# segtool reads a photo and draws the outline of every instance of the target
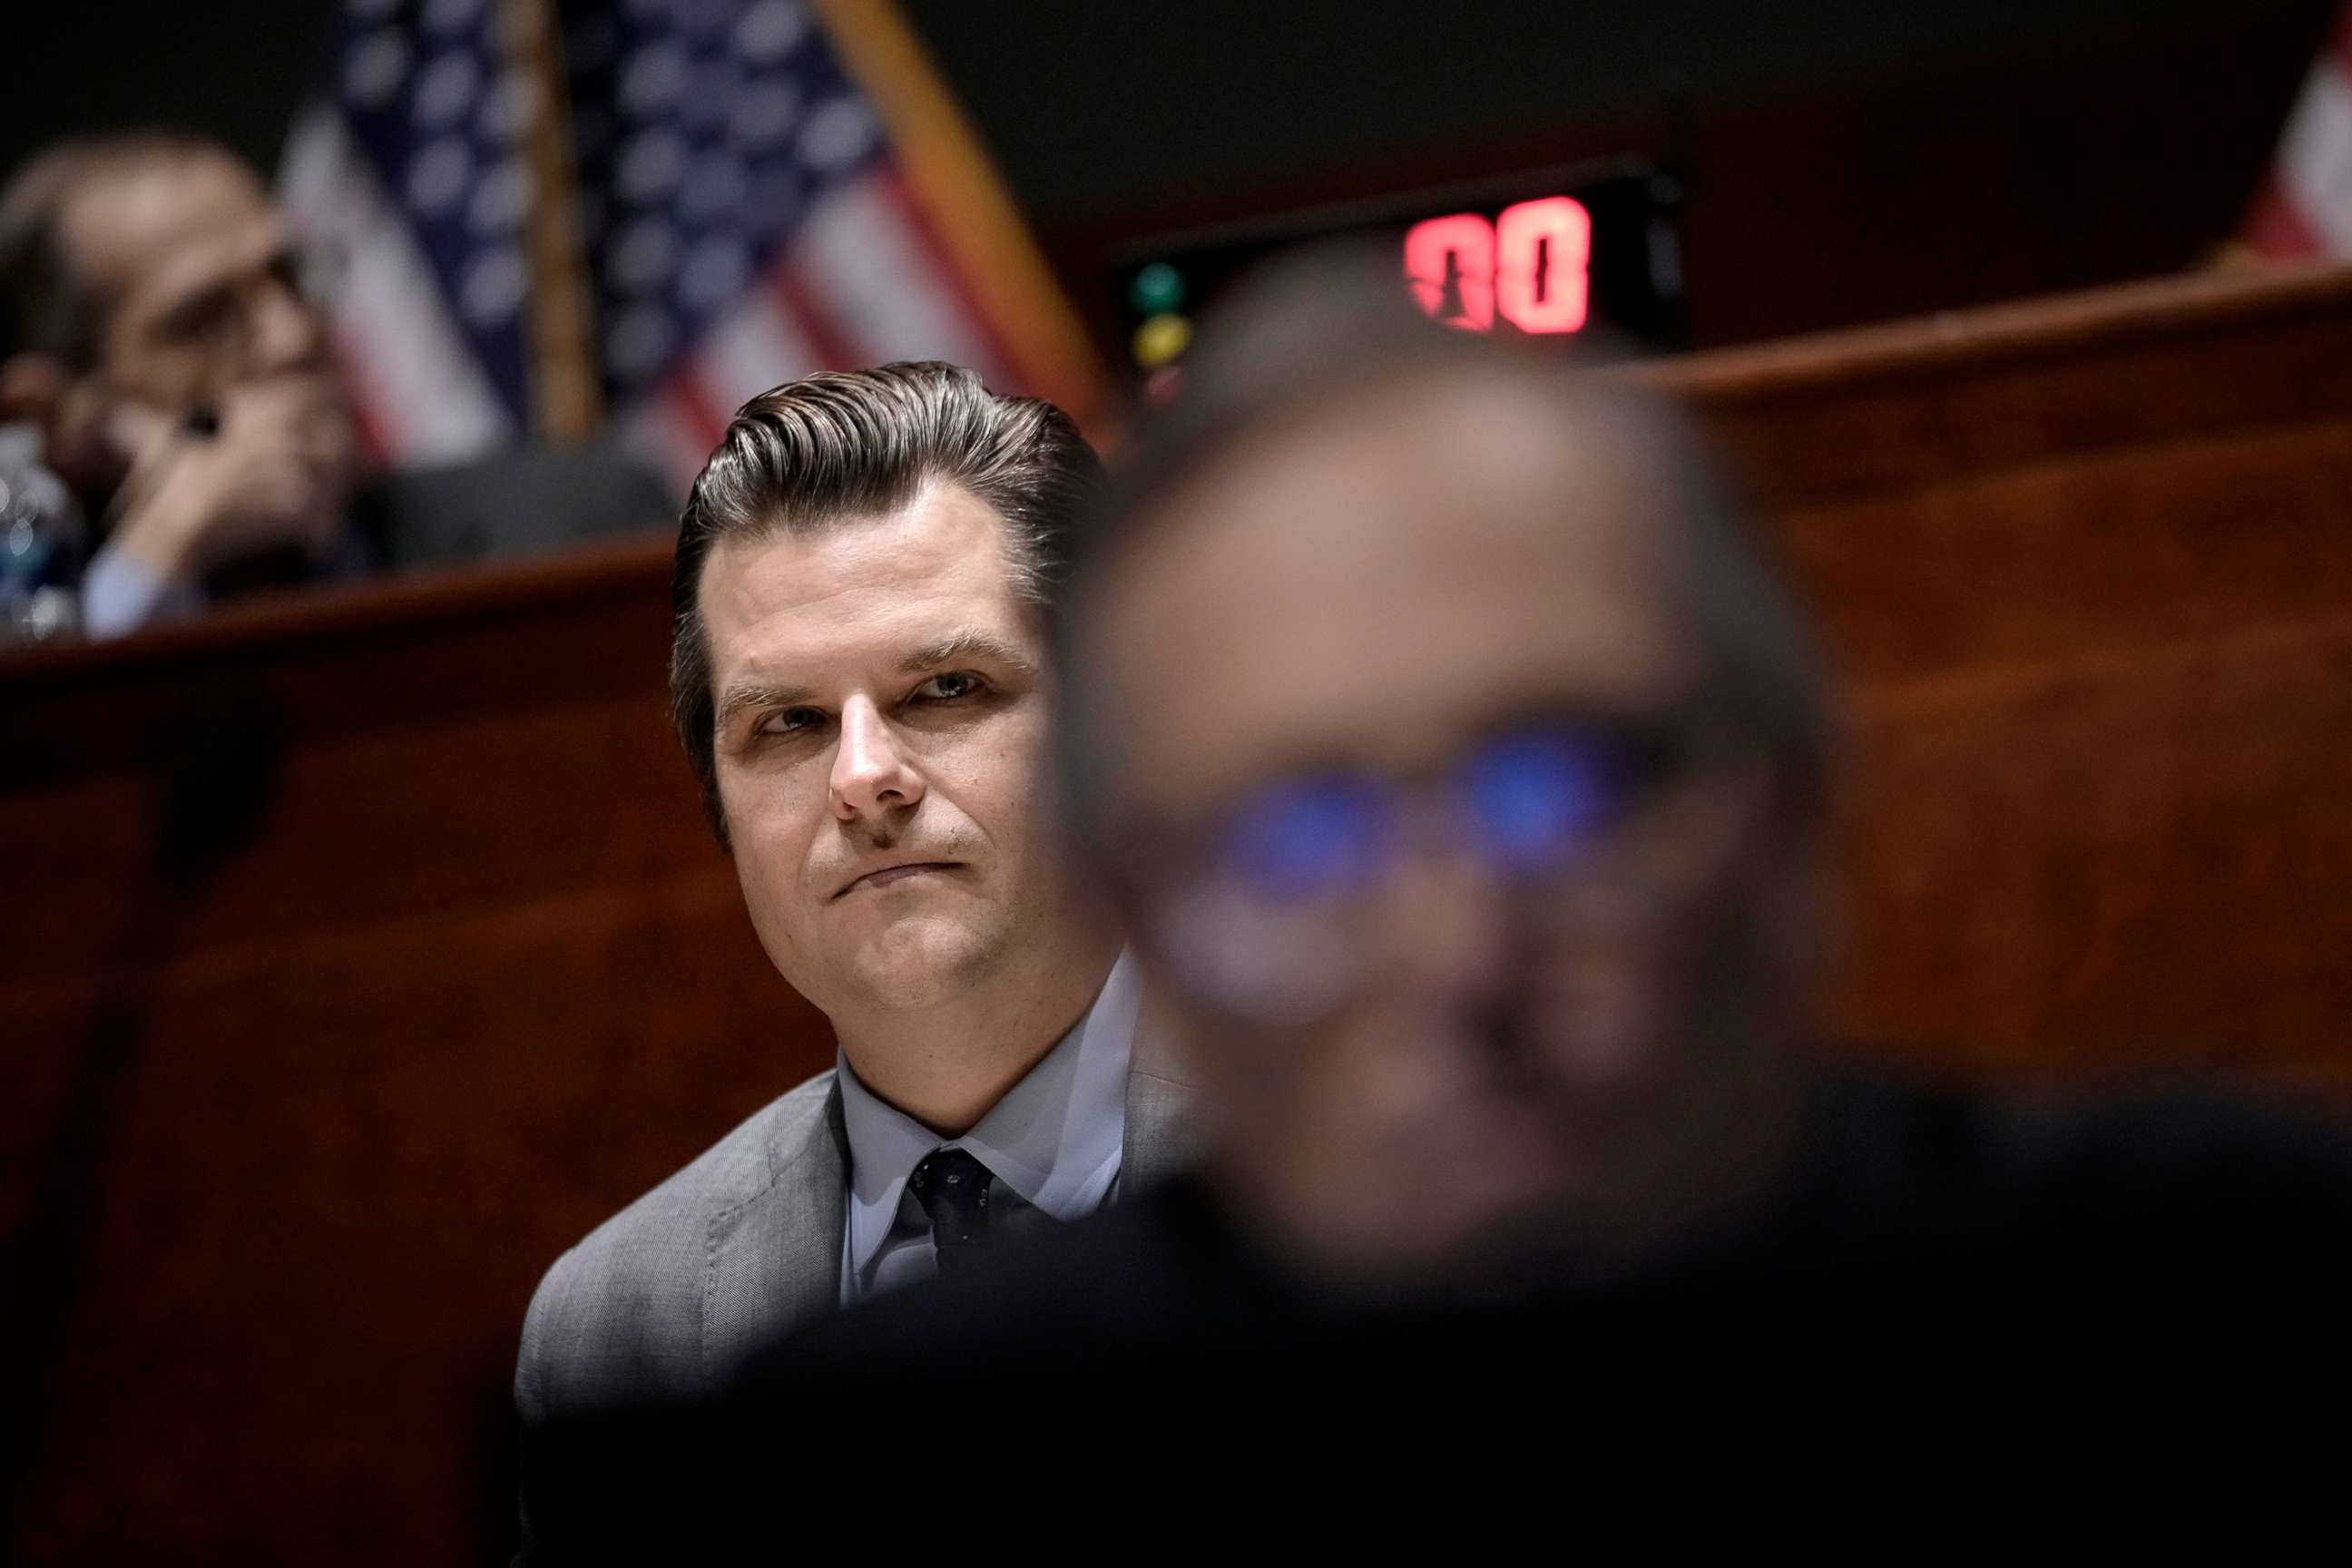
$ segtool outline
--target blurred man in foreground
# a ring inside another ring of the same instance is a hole
[[[609,452],[514,455],[454,470],[362,484],[353,423],[316,303],[329,265],[296,244],[257,176],[226,148],[184,132],[137,132],[63,143],[29,160],[0,195],[0,419],[38,428],[45,465],[64,479],[94,538],[81,588],[83,628],[100,637],[184,616],[220,595],[333,575],[497,554],[657,523],[668,507],[646,471]]]
[[[1187,1046],[1228,1119],[1217,1174],[1235,1220],[1305,1275],[1351,1293],[1506,1285],[1553,1262],[1601,1278],[1749,1207],[1790,1160],[1801,1100],[1797,1045],[1818,955],[1816,864],[1827,745],[1824,685],[1805,624],[1700,450],[1657,410],[1381,312],[1333,342],[1313,336],[1329,296],[1226,327],[1264,359],[1202,369],[1188,402],[1128,471],[1074,601],[1068,807],[1079,834],[1143,921],[1157,979],[1185,1004]]]
[[[1227,1430],[1238,1451],[1343,1453],[1386,1464],[1404,1417],[1423,1462],[1495,1476],[1534,1462],[1503,1412],[1571,1412],[1587,1433],[1779,1407],[1869,1422],[2073,1388],[2168,1398],[2265,1389],[2284,1370],[2335,1386],[2347,1364],[2336,1321],[2352,1304],[2352,1158],[2332,1132],[2193,1103],[2026,1112],[1983,1098],[1868,1080],[1811,1049],[1825,928],[1820,862],[1831,776],[1826,680],[1803,615],[1733,489],[1679,417],[1628,388],[1427,325],[1393,300],[1391,279],[1309,268],[1274,280],[1207,334],[1184,397],[1142,435],[1076,564],[1065,634],[1064,806],[1089,859],[1115,889],[1220,1125],[1201,1178],[950,1288],[847,1317],[777,1361],[770,1393],[794,1400],[876,1383],[930,1394],[1016,1388],[1035,1410],[1114,1369],[1156,1368],[1153,1395]]]

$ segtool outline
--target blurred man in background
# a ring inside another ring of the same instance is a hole
[[[253,588],[427,563],[479,558],[656,524],[667,508],[649,473],[609,452],[516,455],[459,469],[362,485],[354,426],[315,302],[331,262],[299,249],[257,177],[225,147],[184,132],[137,132],[61,143],[27,162],[0,195],[0,419],[38,428],[45,464],[63,479],[92,531],[93,550],[81,580],[83,628],[103,637],[186,615],[214,598]]]

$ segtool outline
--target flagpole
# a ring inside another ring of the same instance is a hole
[[[536,435],[543,441],[575,444],[593,434],[603,423],[601,380],[594,346],[593,307],[585,275],[572,161],[568,92],[552,0],[502,0],[499,16],[509,54],[533,82],[537,111],[530,119],[524,144],[534,195],[529,210],[527,238],[531,287],[529,297],[530,397]]]

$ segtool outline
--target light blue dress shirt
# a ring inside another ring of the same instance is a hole
[[[85,571],[80,588],[83,634],[91,640],[110,639],[142,629],[192,618],[204,606],[201,594],[184,581],[163,578],[111,545],[100,549]]]
[[[1091,1214],[1111,1196],[1122,1160],[1127,1089],[1140,995],[1132,959],[1122,952],[1088,1012],[976,1125],[958,1138],[945,1140],[883,1100],[860,1082],[843,1056],[836,1068],[850,1153],[841,1294],[845,1305],[933,1276],[938,1263],[929,1219],[907,1185],[916,1164],[940,1148],[964,1148],[989,1168],[998,1185],[1020,1200],[1007,1211],[992,1206],[995,1225],[1018,1224],[1041,1215],[1061,1222]]]

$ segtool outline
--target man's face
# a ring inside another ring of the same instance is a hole
[[[1561,427],[1558,412],[1511,386],[1469,384],[1398,392],[1258,437],[1176,493],[1118,564],[1090,610],[1124,819],[1139,858],[1212,842],[1238,801],[1265,798],[1269,782],[1315,774],[1426,781],[1532,715],[1604,714],[1662,721],[1684,709],[1702,679],[1696,651],[1669,607],[1644,528],[1655,500],[1628,461]],[[1743,1068],[1779,1024],[1748,931],[1776,908],[1760,781],[1737,769],[1652,801],[1610,876],[1639,886],[1643,919],[1603,929],[1566,921],[1457,838],[1433,828],[1356,895],[1304,920],[1339,922],[1350,982],[1304,1016],[1272,1019],[1206,995],[1166,946],[1159,966],[1192,994],[1192,1050],[1229,1114],[1235,1191],[1299,1248],[1343,1273],[1411,1276],[1513,1255],[1547,1233],[1635,1233],[1676,1212],[1749,1083]],[[1293,923],[1267,922],[1305,964],[1327,961]],[[1245,971],[1290,962],[1261,952],[1225,954]]]
[[[335,395],[322,324],[299,290],[293,250],[274,206],[251,174],[226,157],[194,155],[154,161],[120,171],[74,196],[63,216],[64,241],[75,265],[102,307],[98,346],[99,371],[114,389],[173,417],[218,399],[241,381],[276,376],[316,377],[322,395]]]
[[[73,195],[61,216],[61,237],[69,259],[98,309],[96,363],[64,383],[44,416],[50,462],[88,497],[103,500],[143,456],[155,450],[193,411],[207,409],[245,443],[297,449],[309,459],[305,470],[322,489],[310,509],[332,514],[355,466],[356,433],[320,319],[297,289],[299,264],[273,205],[249,172],[224,155],[162,156],[112,171]]]
[[[708,557],[698,588],[713,675],[718,783],[740,882],[761,943],[783,976],[828,1015],[926,1009],[951,1001],[1032,945],[1057,940],[1076,916],[1077,898],[1044,832],[1041,772],[1049,704],[1039,628],[1011,584],[1000,518],[962,489],[934,484],[895,515],[842,520],[810,534],[724,539]]]

